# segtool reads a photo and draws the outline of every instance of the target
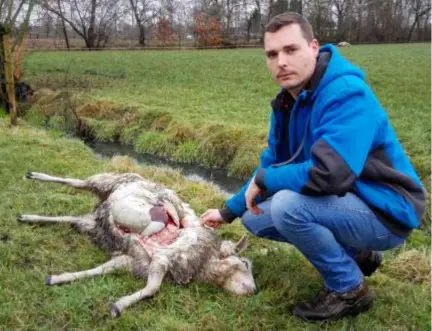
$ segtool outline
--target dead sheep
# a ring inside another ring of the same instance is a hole
[[[247,248],[247,237],[243,236],[237,243],[221,239],[215,230],[200,225],[198,218],[190,205],[182,201],[175,192],[133,173],[116,174],[112,173],[103,173],[92,176],[84,180],[54,177],[43,173],[29,172],[26,178],[47,182],[52,182],[70,186],[77,189],[87,190],[99,197],[100,202],[91,213],[81,216],[55,216],[19,215],[18,221],[28,223],[51,223],[64,222],[71,223],[76,230],[89,236],[92,242],[112,257],[108,262],[89,270],[51,275],[44,281],[48,285],[67,283],[78,279],[107,274],[119,269],[126,269],[138,278],[147,278],[147,283],[143,289],[132,294],[121,298],[112,305],[111,311],[112,317],[118,317],[125,308],[141,300],[153,296],[160,288],[162,281],[166,277],[176,284],[186,284],[193,281],[215,285],[237,295],[254,295],[257,289],[252,272],[252,264],[250,260],[239,255]]]

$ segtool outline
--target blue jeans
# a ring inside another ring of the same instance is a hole
[[[363,280],[363,275],[353,258],[359,251],[366,250],[384,251],[400,246],[404,243],[404,239],[394,234],[385,227],[365,203],[354,194],[348,193],[344,197],[332,196],[324,196],[316,197],[304,195],[287,190],[281,190],[257,206],[265,213],[259,215],[255,215],[247,211],[242,215],[242,221],[247,230],[257,236],[268,239],[292,244],[312,263],[324,279],[325,285],[328,289],[338,292],[345,292],[354,289],[360,285]]]

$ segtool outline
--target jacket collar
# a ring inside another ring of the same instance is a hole
[[[331,52],[323,52],[318,55],[317,61],[314,72],[312,76],[305,87],[300,93],[306,92],[306,98],[312,95],[318,86],[325,72],[331,56]],[[276,97],[271,102],[272,109],[276,111],[290,111],[295,102],[294,98],[291,95],[286,89],[282,88]]]

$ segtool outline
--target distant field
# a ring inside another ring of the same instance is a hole
[[[25,79],[38,87],[48,87],[76,92],[85,102],[107,101],[115,111],[131,105],[140,115],[140,119],[121,124],[119,120],[108,114],[86,115],[92,119],[88,122],[98,139],[105,140],[119,139],[132,145],[138,150],[167,156],[181,161],[226,167],[232,175],[247,177],[255,166],[258,154],[264,146],[270,112],[270,101],[279,90],[266,70],[264,55],[261,49],[231,50],[173,51],[72,52],[50,52],[29,54],[24,61]],[[342,54],[366,71],[368,81],[386,109],[403,144],[412,158],[423,180],[429,187],[430,171],[430,134],[431,104],[430,93],[431,79],[430,44],[399,44],[395,45],[364,45],[341,49]],[[99,108],[107,107],[102,103]]]

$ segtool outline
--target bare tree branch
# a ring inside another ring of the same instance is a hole
[[[11,24],[14,25],[15,25],[16,20],[23,6],[26,1],[27,0],[21,0],[21,2],[19,4],[17,9],[16,10],[16,11],[11,20]],[[34,4],[31,0],[30,2],[30,6],[33,6]]]
[[[31,14],[35,5],[35,1],[30,0],[29,3],[25,17],[24,21],[21,25],[18,38],[17,37],[12,47],[12,52],[15,52],[16,47],[22,44],[24,40],[24,37],[27,32]],[[19,12],[20,11],[24,2],[24,0],[20,3],[19,11],[17,9],[17,12],[14,17],[13,22],[15,22]]]
[[[45,2],[44,4],[44,8],[49,11],[58,16],[70,25],[73,30],[80,36],[84,39],[86,38],[86,36],[75,24],[75,23],[70,20],[61,12],[50,6]]]
[[[139,39],[139,45],[145,46],[146,29],[146,25],[157,16],[155,9],[155,2],[151,0],[129,0],[130,5],[140,32]]]

